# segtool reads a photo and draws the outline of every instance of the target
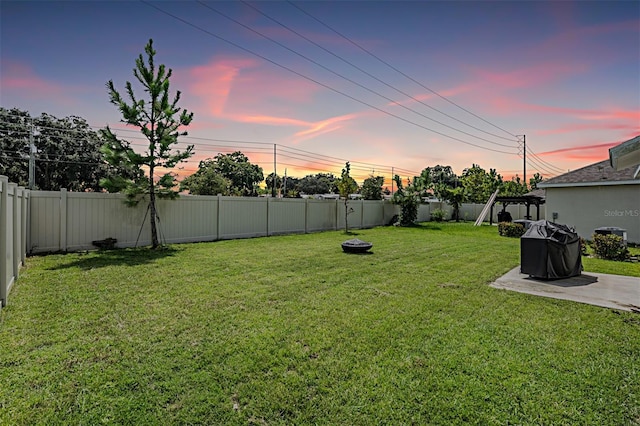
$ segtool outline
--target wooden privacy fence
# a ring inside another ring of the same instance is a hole
[[[160,241],[167,243],[175,243],[209,241],[344,229],[344,200],[332,200],[207,196],[182,196],[176,200],[159,200],[158,207]],[[117,239],[117,247],[130,247],[150,244],[150,228],[147,208],[149,204],[143,201],[134,209],[123,204],[124,198],[121,194],[62,192],[46,191],[30,191],[30,230],[27,249],[27,253],[37,253],[94,249],[92,241],[113,238]],[[367,228],[389,224],[399,208],[387,201],[350,200],[348,206],[351,211],[348,218],[350,228]],[[452,208],[445,203],[433,202],[419,205],[418,221],[428,221],[433,210],[442,208],[450,218]],[[484,205],[464,204],[460,210],[460,218],[464,220],[476,220]],[[523,218],[526,212],[517,205],[509,205],[508,210],[514,219]]]
[[[25,260],[27,252],[29,205],[30,191],[13,183],[9,183],[7,176],[0,176],[0,308],[6,306],[9,292],[19,275],[19,271]]]

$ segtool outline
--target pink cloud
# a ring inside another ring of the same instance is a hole
[[[242,70],[256,65],[255,61],[247,59],[240,59],[227,58],[223,59],[215,59],[204,65],[198,66],[188,69],[185,73],[189,80],[188,85],[188,91],[194,96],[200,98],[205,109],[210,115],[217,116],[223,114],[231,91],[238,75]]]
[[[519,88],[528,87],[535,87],[586,71],[588,69],[583,65],[565,63],[549,62],[539,64],[516,70],[504,72],[476,69],[474,73],[482,86],[490,85],[494,90]]]
[[[233,120],[241,122],[256,123],[277,126],[292,126],[303,127],[312,125],[309,122],[297,119],[284,117],[278,117],[263,115],[238,115],[232,117]]]
[[[348,114],[346,115],[338,116],[316,122],[311,124],[307,130],[301,131],[295,134],[294,137],[298,138],[316,134],[326,133],[330,131],[336,130],[343,126],[336,126],[336,124],[344,121],[348,121],[353,119],[358,116],[355,114]]]
[[[600,161],[608,156],[608,149],[619,144],[621,142],[609,142],[603,143],[576,146],[538,153],[539,156],[555,156],[560,155],[565,160],[577,160]]]
[[[19,92],[20,96],[35,99],[54,99],[58,102],[70,105],[76,102],[68,96],[69,93],[77,90],[77,88],[66,86],[55,82],[49,81],[41,77],[29,66],[19,62],[8,60],[3,60],[0,76],[0,87],[3,92]]]

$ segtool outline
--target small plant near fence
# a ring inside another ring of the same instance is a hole
[[[629,257],[629,252],[622,242],[622,237],[614,234],[593,234],[592,239],[591,246],[596,256],[603,259],[621,261],[626,261]]]
[[[518,223],[508,222],[499,222],[498,227],[499,235],[507,237],[520,238],[526,231],[524,226]]]
[[[444,220],[445,215],[445,211],[441,209],[436,209],[432,212],[431,213],[431,219],[432,221],[441,222]]]

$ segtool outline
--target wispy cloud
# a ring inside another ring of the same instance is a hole
[[[68,94],[77,90],[77,88],[67,85],[48,80],[39,76],[29,65],[19,62],[6,59],[3,58],[1,67],[0,78],[0,86],[2,92],[11,92],[18,93],[22,97],[34,99],[49,99],[54,98],[59,102],[71,105],[76,101]]]

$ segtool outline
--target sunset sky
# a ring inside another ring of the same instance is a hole
[[[359,182],[372,173],[391,179],[391,170],[405,178],[431,165],[451,165],[457,174],[475,163],[488,170],[494,168],[505,177],[524,173],[518,135],[526,135],[529,178],[537,171],[547,178],[606,158],[611,147],[640,134],[640,3],[636,1],[427,1],[179,2],[89,1],[67,2],[4,1],[0,2],[0,106],[7,108],[17,107],[38,116],[42,111],[60,117],[75,115],[85,118],[92,126],[123,128],[117,108],[110,104],[104,83],[111,79],[122,92],[126,81],[135,81],[131,70],[150,37],[158,53],[155,60],[173,69],[172,90],[182,91],[181,106],[195,113],[194,120],[183,143],[194,144],[196,155],[183,167],[182,176],[196,170],[199,160],[240,149],[267,174],[273,171],[273,151],[276,144],[277,174],[301,177],[309,173],[330,172],[339,175],[346,159],[352,162],[352,174]],[[135,132],[123,130],[118,133],[142,149],[143,142]]]

